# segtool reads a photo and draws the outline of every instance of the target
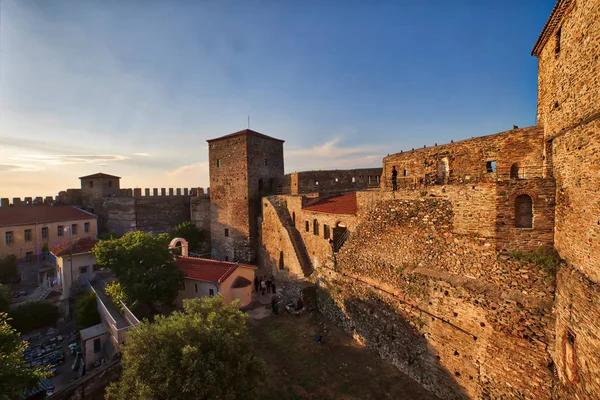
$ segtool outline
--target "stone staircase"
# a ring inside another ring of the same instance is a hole
[[[28,297],[26,302],[42,301],[43,300],[49,295],[52,290],[52,288],[50,284],[50,280],[45,280],[41,285],[37,287],[35,291]]]
[[[295,227],[293,221],[287,208],[285,201],[272,197],[268,197],[269,201],[275,209],[281,223],[283,225],[287,232],[294,249],[297,258],[301,266],[304,276],[308,277],[312,274],[313,270],[312,262],[309,255],[299,230]]]

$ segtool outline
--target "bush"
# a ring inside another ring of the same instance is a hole
[[[18,258],[14,255],[9,255],[4,257],[0,257],[0,283],[9,283],[15,281],[19,277],[18,262]]]
[[[9,310],[8,316],[13,319],[9,321],[10,325],[16,330],[23,334],[27,333],[34,330],[55,324],[59,315],[58,308],[51,304],[43,302],[31,302]]]
[[[97,324],[101,322],[97,307],[97,300],[95,294],[90,292],[80,294],[76,299],[75,320],[79,329],[84,329]]]
[[[557,250],[540,247],[533,251],[523,252],[514,252],[510,253],[511,258],[516,260],[523,261],[535,264],[541,267],[541,268],[547,276],[553,285],[555,281],[557,272],[560,266],[561,260]]]

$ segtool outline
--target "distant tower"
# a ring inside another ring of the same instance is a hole
[[[103,232],[106,228],[105,224],[108,217],[104,208],[103,198],[118,196],[120,191],[120,177],[101,173],[97,173],[91,175],[80,177],[81,185],[82,208],[99,216],[98,223],[98,231]]]
[[[259,218],[261,211],[261,197],[276,193],[278,185],[284,174],[283,141],[251,130],[248,129],[207,141],[209,145],[210,196],[211,202],[211,255],[213,259],[244,262],[256,262],[257,255]]]

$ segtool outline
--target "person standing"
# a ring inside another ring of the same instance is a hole
[[[266,291],[266,283],[264,277],[263,277],[260,282],[262,295],[264,296]]]
[[[397,189],[397,177],[398,171],[396,170],[396,166],[393,166],[392,171],[392,181],[393,191],[396,191]]]

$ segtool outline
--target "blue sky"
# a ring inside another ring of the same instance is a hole
[[[250,114],[250,128],[285,140],[286,173],[298,170],[381,166],[381,156],[407,149],[489,134],[520,126],[535,125],[537,60],[529,54],[555,0],[523,0],[317,1],[288,1],[68,0],[1,0],[0,11],[0,197],[55,195],[66,187],[78,187],[78,176],[100,171],[122,176],[122,187],[188,187],[208,185],[207,140],[245,128]]]

